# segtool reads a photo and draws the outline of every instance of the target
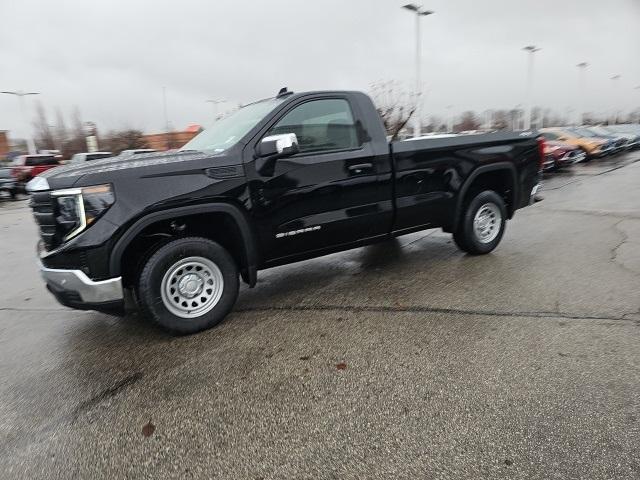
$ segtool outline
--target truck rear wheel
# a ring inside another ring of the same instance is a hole
[[[239,288],[238,269],[233,259],[225,249],[218,244],[208,239],[196,237],[188,237],[172,241],[159,248],[147,261],[139,277],[138,284],[138,299],[142,310],[149,318],[162,327],[175,333],[188,334],[211,328],[222,321],[232,308],[237,298]]]
[[[500,242],[505,230],[507,214],[505,204],[501,196],[493,191],[487,190],[479,193],[467,203],[463,212],[460,224],[453,236],[456,245],[462,250],[473,255],[486,254],[495,249]]]

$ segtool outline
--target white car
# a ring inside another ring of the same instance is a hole
[[[86,152],[84,153],[80,153],[73,155],[69,163],[75,164],[79,163],[83,163],[87,161],[90,161],[114,156],[112,152]]]
[[[119,155],[119,157],[124,158],[125,158],[140,154],[156,152],[156,150],[152,149],[132,149],[128,150],[123,150]]]

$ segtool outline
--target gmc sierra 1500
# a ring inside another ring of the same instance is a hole
[[[393,142],[389,143],[379,115],[369,97],[359,92],[329,91],[294,94],[283,90],[278,96],[250,104],[214,124],[176,152],[143,154],[129,159],[110,158],[53,169],[31,181],[31,205],[40,230],[39,254],[42,274],[49,290],[66,306],[109,312],[124,312],[124,289],[131,289],[142,311],[163,327],[177,333],[193,333],[220,323],[232,308],[239,292],[239,276],[253,288],[258,270],[368,244],[415,231],[439,227],[452,234],[458,248],[473,255],[491,252],[502,239],[506,221],[520,208],[530,204],[537,189],[543,156],[541,139],[532,131]]]

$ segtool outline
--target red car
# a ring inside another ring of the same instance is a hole
[[[586,159],[586,155],[583,150],[578,147],[561,142],[552,141],[546,140],[544,149],[545,159],[543,165],[543,170],[545,171],[556,170],[578,162],[584,161]]]
[[[15,158],[12,164],[12,169],[11,173],[18,183],[25,184],[33,178],[45,171],[60,165],[60,163],[56,156],[51,154],[35,154],[31,155],[22,155]]]

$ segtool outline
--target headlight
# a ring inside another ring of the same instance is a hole
[[[51,192],[56,201],[55,209],[56,213],[56,222],[60,229],[63,240],[67,240],[79,234],[103,214],[107,211],[110,206],[114,203],[115,199],[111,185],[99,185],[97,186],[86,187],[75,189],[67,189]]]

